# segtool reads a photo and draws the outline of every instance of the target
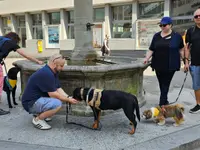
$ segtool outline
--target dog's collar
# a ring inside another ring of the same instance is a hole
[[[83,92],[84,88],[81,88],[80,93],[82,101],[84,99],[83,96]]]
[[[86,104],[88,104],[89,97],[90,91],[91,93],[92,88],[90,88],[87,93],[86,98]]]

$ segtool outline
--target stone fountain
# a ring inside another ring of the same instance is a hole
[[[92,42],[93,35],[92,32],[92,19],[93,11],[92,0],[74,0],[75,12],[75,47],[67,63],[68,64],[64,66],[64,70],[59,76],[61,83],[62,88],[71,96],[73,91],[76,87],[90,87],[106,89],[121,90],[136,95],[138,98],[141,107],[145,102],[143,88],[143,71],[149,66],[143,64],[142,60],[136,58],[124,57],[102,57],[98,56],[97,52],[93,49]],[[30,75],[37,70],[43,66],[36,64],[26,60],[24,60],[14,62],[14,64],[21,68],[21,88],[22,93]],[[77,115],[88,116],[92,114],[91,108],[87,106],[83,103],[72,106],[72,114]],[[110,111],[104,111],[104,113],[110,113]],[[66,110],[64,106],[62,112]]]

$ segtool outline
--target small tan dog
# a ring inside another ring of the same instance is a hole
[[[184,109],[183,105],[179,104],[175,104],[177,105],[165,105],[161,107],[160,106],[156,107],[152,107],[151,109],[147,110],[144,111],[143,114],[142,118],[147,119],[149,119],[154,118],[156,123],[159,125],[164,125],[165,123],[165,119],[168,118],[172,117],[175,121],[174,126],[179,126],[184,120],[184,114],[183,116]]]

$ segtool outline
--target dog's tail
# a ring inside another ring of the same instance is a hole
[[[182,114],[183,113],[185,109],[183,105],[181,104],[176,104],[176,107],[181,110]]]
[[[175,108],[176,106],[176,111],[175,112],[178,119],[182,119],[184,117],[183,112],[184,114],[184,106],[180,104],[176,104]]]
[[[140,111],[137,97],[135,97],[136,106],[135,104],[136,108],[136,115],[139,121],[140,121]]]

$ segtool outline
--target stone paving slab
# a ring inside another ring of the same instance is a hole
[[[37,150],[35,149],[40,150],[73,150],[75,149],[61,148],[57,147],[45,146],[40,145],[28,144],[14,142],[6,141],[0,141],[0,149],[3,150]]]

